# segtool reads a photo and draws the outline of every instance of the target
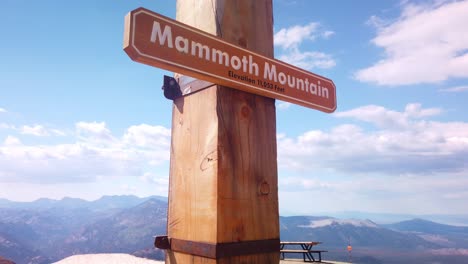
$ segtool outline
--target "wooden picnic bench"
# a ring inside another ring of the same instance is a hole
[[[280,259],[284,259],[286,253],[290,253],[292,254],[296,253],[298,254],[302,254],[304,262],[316,262],[316,260],[313,255],[314,254],[318,254],[318,262],[322,262],[322,255],[321,257],[322,252],[328,252],[325,250],[313,250],[312,247],[316,245],[321,244],[321,242],[281,242],[280,245]],[[300,246],[301,249],[289,249],[291,248],[285,249],[285,246]]]

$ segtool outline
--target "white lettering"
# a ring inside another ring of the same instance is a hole
[[[297,79],[297,87],[295,88],[299,89],[304,90],[304,80],[301,79]]]
[[[235,70],[239,70],[242,66],[241,61],[238,56],[232,56],[231,59],[231,65]]]
[[[280,84],[284,85],[286,82],[286,75],[282,72],[281,71],[278,75],[278,79],[280,83]]]
[[[182,52],[188,54],[189,51],[188,46],[188,39],[181,36],[177,36],[175,39],[175,44],[177,51]],[[183,44],[183,46],[180,45]]]
[[[322,96],[321,92],[320,81],[318,81],[318,95],[321,96]]]
[[[224,65],[228,67],[229,65],[229,55],[227,52],[223,52],[215,49],[213,47],[212,52],[212,62],[215,63],[216,63],[218,57],[218,60],[219,64],[223,64],[223,60],[224,61]],[[216,56],[217,55],[219,56]]]
[[[201,58],[205,57],[206,60],[210,60],[210,52],[209,54],[210,49],[207,45],[203,45],[199,43],[192,41],[191,44],[191,54],[192,56],[196,56],[197,52],[196,52],[198,47],[198,57]],[[203,56],[203,53],[205,53],[205,56]]]
[[[244,55],[242,59],[243,68],[243,72],[247,72],[247,67],[248,61],[246,57]]]
[[[310,91],[312,94],[317,95],[317,85],[313,83],[310,83]]]
[[[265,61],[264,72],[264,77],[262,78],[267,79],[267,78],[271,81],[277,81],[276,66],[274,65],[272,65],[271,70],[269,63]]]
[[[159,38],[159,44],[163,46],[167,39],[168,41],[167,45],[169,48],[173,48],[171,27],[167,25],[164,28],[164,30],[161,34],[161,28],[159,22],[155,21],[154,20],[151,37],[150,42],[155,43],[157,38]]]
[[[290,88],[294,88],[295,84],[297,78],[293,77],[289,75],[287,75],[287,81],[288,85]]]
[[[160,22],[154,20],[150,39],[151,43],[157,43],[161,46],[165,46],[169,48],[175,47],[178,52],[188,54],[206,60],[210,63],[226,66],[238,71],[240,70],[251,75],[259,76],[260,67],[254,60],[253,56],[249,54],[242,56],[231,56],[225,51],[212,48],[207,45],[193,41],[183,36],[176,36],[173,43],[173,38],[171,26],[165,25],[162,31]],[[329,98],[329,89],[322,86],[320,81],[313,79],[310,81],[306,78],[299,78],[281,71],[277,71],[276,64],[271,61],[264,61],[263,76],[263,81],[258,78],[258,83],[268,81],[270,86],[275,82],[282,85],[286,85],[290,88],[304,91],[320,97]],[[229,76],[244,81],[257,83],[247,75],[237,75],[229,69]]]
[[[253,58],[250,54],[249,57],[249,74],[255,74],[255,76],[258,76],[259,74],[259,68],[257,63],[253,62]],[[255,71],[255,73],[252,72]]]
[[[328,99],[329,97],[329,92],[328,88],[322,86],[321,89],[322,87],[322,97],[324,97]]]

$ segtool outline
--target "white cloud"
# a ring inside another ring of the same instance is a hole
[[[4,108],[0,108],[0,113],[8,112],[4,109]]]
[[[279,3],[285,5],[289,6],[296,5],[297,3],[297,1],[289,0],[279,0]]]
[[[377,15],[372,15],[368,20],[366,23],[366,24],[374,27],[380,30],[386,26],[388,26],[390,23],[387,21],[386,21],[380,17],[376,16]]]
[[[385,52],[384,57],[372,66],[358,71],[355,76],[359,81],[375,83],[379,85],[406,85],[422,83],[437,83],[453,78],[468,78],[468,32],[466,28],[468,21],[468,1],[436,1],[419,4],[404,3],[401,16],[395,22],[387,24],[379,22],[378,18],[371,18],[372,23],[377,25],[377,35],[371,42],[377,46],[383,48]]]
[[[110,133],[109,129],[106,126],[105,122],[77,122],[75,126],[78,131],[78,132],[82,132],[87,134],[102,135],[109,135]]]
[[[317,39],[317,38],[328,39],[336,33],[329,30],[322,30],[319,23],[313,22],[306,25],[297,25],[287,28],[280,29],[274,36],[274,44],[282,48],[283,52],[278,58],[279,59],[295,66],[309,70],[316,68],[328,69],[335,66],[336,62],[330,54],[316,51],[304,51],[300,50],[300,46],[305,40],[313,41]]]
[[[302,52],[297,49],[298,48],[294,48],[287,51],[282,55],[278,57],[278,59],[285,62],[295,66],[303,69],[310,70],[317,68],[326,69],[334,67],[336,63],[332,56],[328,54],[320,52]]]
[[[446,199],[463,199],[468,200],[468,191],[455,191],[455,193],[452,189],[452,191],[444,194],[443,197]]]
[[[122,137],[115,137],[104,123],[96,123],[78,122],[76,126],[76,138],[72,138],[69,143],[44,145],[28,144],[22,144],[17,138],[9,136],[0,147],[0,182],[60,183],[71,182],[91,182],[99,178],[110,177],[129,176],[138,177],[143,174],[142,169],[158,165],[169,160],[170,134],[167,129],[157,126],[143,125],[130,127]],[[56,137],[61,133],[54,133]]]
[[[106,122],[79,122],[75,124],[76,132],[79,138],[86,141],[91,141],[95,143],[106,144],[111,144],[117,140],[112,136],[110,131],[106,126]]]
[[[160,147],[168,148],[170,144],[170,139],[171,133],[170,129],[160,126],[153,126],[145,124],[141,124],[141,125],[129,127],[123,138],[125,143],[135,145],[139,147],[145,147],[149,148]]]
[[[297,25],[287,28],[283,28],[278,31],[274,36],[274,44],[283,48],[286,49],[293,47],[296,47],[306,39],[311,40],[315,40],[316,36],[319,25],[318,23],[313,22],[303,26],[301,25]]]
[[[406,105],[404,114],[409,118],[420,118],[434,116],[441,114],[443,112],[441,108],[431,108],[423,109],[421,108],[421,104],[415,103],[411,103],[413,104],[408,104]]]
[[[67,182],[80,182],[93,181],[99,176],[130,176],[138,173],[141,162],[136,155],[124,149],[105,149],[93,146],[88,146],[77,143],[70,144],[50,145],[40,145],[26,146],[28,145],[15,146],[7,145],[0,148],[1,157],[0,162],[0,180],[8,182],[60,183]]]
[[[316,179],[305,178],[295,177],[280,177],[279,180],[279,188],[282,190],[289,191],[308,190],[325,189],[329,189],[333,186],[331,183],[324,181]]]
[[[123,191],[127,193],[131,193],[132,194],[137,192],[137,188],[134,186],[132,186],[128,184],[123,184],[120,186]]]
[[[0,129],[14,129],[16,128],[12,125],[5,123],[0,123]]]
[[[46,128],[41,125],[28,126],[26,125],[21,128],[21,134],[31,135],[38,136],[48,136],[50,135]]]
[[[326,31],[325,31],[321,34],[324,39],[327,39],[336,34],[334,33],[336,32],[328,30]]]
[[[286,175],[279,175],[279,186],[281,201],[281,206],[291,208],[310,214],[310,210],[304,211],[298,204],[306,208],[311,199],[322,201],[314,207],[313,212],[343,211],[356,209],[377,212],[419,214],[456,214],[466,207],[466,191],[468,187],[468,179],[465,173],[419,174],[377,175],[368,173],[356,175],[344,174],[344,177],[336,177],[332,174],[322,174],[315,172],[306,174],[301,178],[296,177],[292,180],[282,179]],[[301,182],[308,182],[313,175],[321,180],[313,180],[316,184],[311,188]],[[303,203],[303,197],[309,197]],[[289,183],[286,187],[284,182]]]
[[[169,181],[168,177],[160,177],[155,175],[155,174],[149,172],[145,172],[139,179],[146,183],[152,183],[166,187],[168,187]]]
[[[277,105],[278,109],[283,110],[288,109],[292,104],[288,102],[278,101]]]
[[[166,194],[168,190],[169,186],[169,178],[168,176],[164,177],[158,176],[152,173],[148,172],[145,172],[140,178],[141,181],[147,184],[151,184],[152,188],[153,190],[154,188],[155,193],[159,193]]]
[[[14,130],[24,135],[29,135],[41,137],[50,136],[65,136],[66,134],[65,132],[58,129],[48,128],[42,125],[24,125],[20,127],[16,127],[13,125],[5,123],[0,123],[0,129],[9,129]]]
[[[341,125],[333,128],[329,131],[316,130],[308,131],[295,138],[291,138],[286,136],[278,137],[278,145],[279,165],[284,168],[297,170],[324,171],[328,170],[339,171],[350,174],[355,173],[375,173],[385,175],[396,175],[408,173],[419,174],[456,173],[462,171],[468,173],[468,164],[465,159],[468,154],[468,123],[460,122],[438,122],[424,119],[442,112],[436,108],[422,109],[419,104],[410,104],[401,112],[389,110],[380,106],[366,106],[335,114],[336,117],[357,119],[375,125],[376,129],[368,129],[355,125]]]
[[[347,189],[352,192],[372,192],[379,191],[387,193],[392,193],[400,195],[421,194],[432,194],[434,197],[447,199],[447,194],[461,191],[465,191],[468,186],[468,180],[458,173],[449,173],[442,176],[438,175],[402,174],[383,177],[364,176],[359,178],[359,181],[355,181],[351,179],[343,181],[342,184],[335,182],[331,184],[336,191],[340,192]],[[398,182],[398,185],[390,184],[392,182]],[[438,190],[436,196],[434,190]]]
[[[7,136],[7,137],[4,141],[4,145],[7,146],[12,146],[21,145],[21,141],[17,138],[13,136]]]
[[[338,112],[332,115],[338,117],[342,117],[353,118],[358,120],[372,123],[378,127],[387,129],[394,128],[398,129],[408,127],[412,119],[416,119],[426,117],[434,116],[442,113],[442,109],[438,108],[432,108],[422,109],[421,104],[415,103],[407,104],[404,112],[400,112],[387,109],[381,106],[374,105],[370,105],[356,108],[348,111]]]
[[[464,85],[466,86],[459,86],[447,88],[441,89],[438,91],[443,92],[448,92],[452,93],[461,92],[468,92],[468,85]]]
[[[150,150],[153,152],[158,152],[159,154],[152,157],[149,161],[150,164],[154,166],[159,164],[166,159],[163,157],[169,157],[170,153],[169,151],[170,147],[171,137],[171,130],[161,126],[153,126],[145,124],[141,124],[141,125],[129,127],[123,137],[122,142],[127,146],[132,147],[136,147],[142,150],[145,149]]]
[[[63,131],[56,129],[50,129],[50,131],[53,135],[60,136],[66,136],[67,134]]]

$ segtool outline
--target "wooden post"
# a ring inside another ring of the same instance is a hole
[[[168,223],[168,237],[187,242],[183,246],[196,247],[198,242],[212,247],[203,247],[198,250],[218,249],[217,256],[222,246],[251,241],[279,241],[279,229],[275,100],[216,85],[198,92],[175,100],[173,107]],[[273,58],[273,21],[271,0],[177,0],[177,20],[221,37],[227,41]],[[200,263],[235,263],[264,264],[279,263],[279,243],[277,252],[261,253],[253,246],[254,252],[232,256],[232,247],[230,253],[216,258],[204,257],[168,250],[165,263],[177,264]]]

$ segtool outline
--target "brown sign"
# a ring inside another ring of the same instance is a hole
[[[124,49],[131,59],[135,61],[197,78],[225,86],[264,96],[278,99],[329,113],[336,110],[336,89],[334,83],[329,79],[306,71],[275,59],[269,58],[229,43],[215,36],[143,8],[139,8],[130,12],[125,18],[125,28]]]

